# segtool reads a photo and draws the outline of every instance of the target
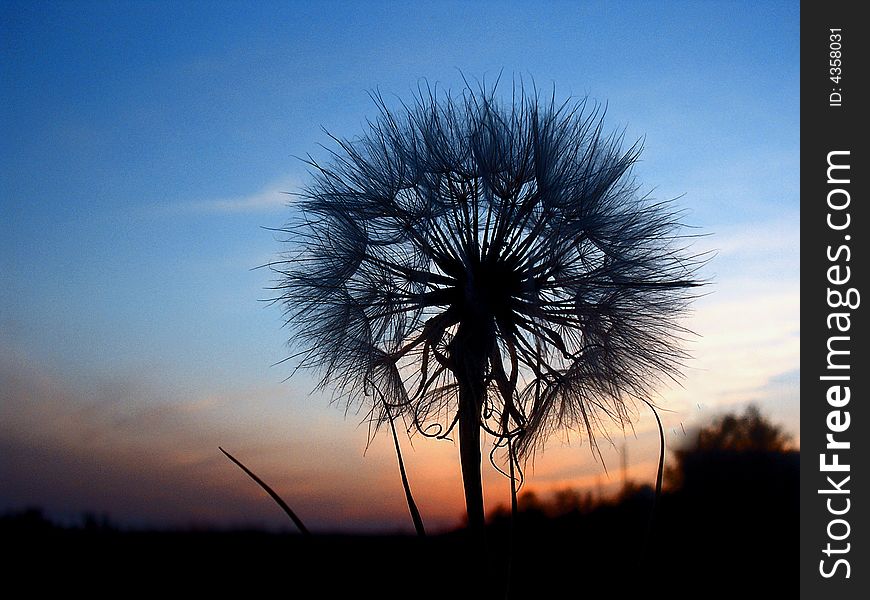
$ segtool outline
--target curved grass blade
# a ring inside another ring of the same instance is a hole
[[[658,506],[661,496],[663,475],[663,471],[665,456],[665,436],[662,423],[657,410],[653,404],[648,401],[643,400],[645,404],[650,407],[656,419],[659,431],[660,439],[660,454],[657,472],[656,481],[655,493],[648,523],[645,545],[649,549]]]
[[[305,526],[301,520],[279,495],[268,485],[237,459],[221,447],[218,447],[220,451],[235,464],[240,468],[269,494],[274,501],[279,505],[290,518],[299,530],[305,536],[311,536],[310,532]]]
[[[422,519],[411,492],[401,452],[397,434],[392,416],[389,416],[389,420],[394,442],[401,476],[406,498],[417,535],[424,538],[426,535]]]

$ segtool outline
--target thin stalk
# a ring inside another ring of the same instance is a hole
[[[648,401],[643,400],[651,409],[656,419],[659,431],[660,439],[660,453],[656,479],[655,493],[648,523],[645,542],[647,553],[651,550],[652,543],[651,543],[653,531],[657,514],[658,505],[661,497],[663,475],[663,471],[665,456],[665,436],[662,423],[655,406]]]
[[[425,537],[426,535],[422,519],[417,506],[412,495],[404,464],[393,417],[388,412],[388,416],[393,437],[402,481],[410,513],[418,536]]]
[[[242,463],[228,452],[219,446],[220,451],[265,490],[272,498],[284,511],[290,518],[299,530],[305,536],[310,537],[311,533],[305,526],[301,520],[279,495],[268,485]]]
[[[506,588],[505,599],[509,600],[512,575],[512,569],[515,546],[515,531],[518,511],[517,490],[517,479],[515,471],[515,459],[512,441],[508,440],[508,447],[510,471],[509,470],[511,489],[511,513],[509,531],[508,554],[506,580]]]

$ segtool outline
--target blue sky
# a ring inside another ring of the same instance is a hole
[[[65,503],[58,489],[40,487],[20,472],[36,460],[26,448],[80,449],[96,442],[107,457],[136,445],[105,431],[125,422],[142,435],[141,444],[176,460],[177,446],[189,449],[186,476],[243,485],[213,455],[215,440],[233,440],[292,490],[294,483],[308,475],[321,492],[346,497],[341,473],[357,464],[380,477],[392,477],[392,456],[376,446],[364,460],[365,431],[320,396],[308,396],[311,381],[302,376],[283,384],[291,369],[269,366],[286,356],[280,310],[258,301],[269,297],[269,270],[249,270],[273,257],[281,247],[264,227],[280,227],[290,214],[281,191],[293,191],[306,181],[305,167],[295,156],[323,157],[330,142],[322,128],[341,136],[355,136],[376,111],[366,92],[378,89],[393,103],[410,96],[422,80],[458,90],[463,80],[522,77],[561,96],[589,96],[608,105],[606,123],[646,142],[637,177],[656,198],[680,198],[689,222],[712,234],[699,245],[720,251],[706,273],[715,281],[690,326],[701,335],[684,388],[664,393],[672,429],[732,406],[752,400],[798,435],[799,5],[789,2],[526,2],[334,3],[200,2],[3,2],[0,11],[2,61],[0,85],[0,356],[5,390],[2,443],[19,448],[20,464],[0,463],[8,491],[0,492],[0,509],[26,502],[74,512],[106,497],[80,495]],[[269,523],[273,514],[240,491],[242,500],[209,514],[195,499],[159,513],[123,513],[115,499],[106,508],[131,519],[233,521],[232,508]],[[317,475],[286,446],[306,439],[302,452],[322,450],[321,428],[335,457],[335,472]],[[438,452],[455,461],[455,449],[428,451],[420,440],[413,451],[430,474]],[[323,526],[341,527],[349,507],[321,510]],[[580,482],[581,475],[550,478],[542,460],[542,487]],[[72,440],[59,438],[59,423],[71,423],[89,433]],[[640,418],[634,456],[645,456],[647,419]],[[573,449],[579,470],[591,477],[601,468]],[[351,521],[360,527],[384,524],[363,510]],[[149,438],[142,416],[163,411]],[[565,471],[557,443],[552,472]]]

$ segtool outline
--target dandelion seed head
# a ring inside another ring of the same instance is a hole
[[[380,95],[373,96],[381,114],[354,140],[335,139],[337,147],[323,164],[310,159],[311,179],[297,203],[298,217],[284,228],[288,250],[275,265],[278,296],[302,366],[318,372],[321,383],[351,404],[362,403],[376,426],[398,415],[423,435],[447,438],[457,423],[459,377],[473,366],[483,373],[482,427],[499,441],[511,440],[518,456],[527,457],[555,431],[566,428],[581,431],[595,449],[595,433],[630,423],[633,400],[646,400],[665,379],[679,379],[689,332],[680,324],[699,284],[696,274],[704,259],[689,252],[679,212],[670,202],[655,202],[642,194],[630,170],[641,150],[639,143],[625,149],[622,134],[604,134],[602,109],[584,100],[560,103],[516,86],[509,104],[498,100],[496,86],[449,95],[423,88],[412,103],[391,111]]]

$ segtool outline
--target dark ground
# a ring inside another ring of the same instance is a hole
[[[616,501],[597,505],[568,492],[545,504],[530,496],[522,498],[516,526],[510,598],[621,598],[643,594],[658,598],[792,598],[798,594],[799,456],[797,452],[718,452],[704,457],[694,469],[687,463],[680,489],[663,495],[651,535],[647,535],[653,492],[648,488],[629,489]],[[233,595],[247,597],[266,594],[290,598],[504,598],[510,521],[505,510],[493,515],[488,533],[488,558],[470,550],[463,531],[420,539],[409,536],[316,536],[308,540],[297,535],[256,532],[124,532],[94,521],[77,528],[57,528],[35,511],[0,516],[4,581],[24,584],[24,597],[59,589],[68,594],[77,589],[95,596],[123,597],[135,592],[174,596],[184,593]],[[484,590],[476,594],[465,583],[474,573],[487,573]]]

